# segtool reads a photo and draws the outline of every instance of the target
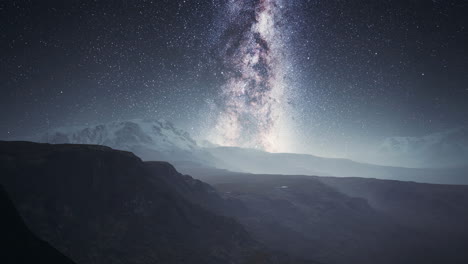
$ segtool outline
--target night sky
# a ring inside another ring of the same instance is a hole
[[[332,156],[346,156],[354,149],[364,149],[390,136],[420,136],[468,124],[468,2],[463,0],[375,1],[291,0],[201,1],[156,0],[148,1],[0,1],[1,58],[0,63],[0,139],[37,133],[49,127],[96,123],[135,118],[163,118],[171,121],[197,138],[206,138],[222,144],[256,147],[274,151],[306,152]]]

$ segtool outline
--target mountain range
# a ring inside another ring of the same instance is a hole
[[[378,158],[384,158],[388,164],[413,167],[460,167],[467,166],[468,158],[468,127],[459,127],[440,132],[418,137],[391,137],[385,139],[374,154]]]
[[[0,180],[27,226],[39,237],[49,243],[77,263],[246,263],[303,263],[298,260],[290,260],[287,255],[273,253],[254,240],[244,227],[231,218],[209,211],[206,207],[186,199],[190,193],[195,194],[200,192],[209,196],[211,191],[203,189],[204,185],[197,181],[179,174],[172,166],[164,162],[154,162],[144,163],[132,153],[113,150],[107,147],[92,145],[54,145],[23,142],[0,142]],[[188,189],[184,191],[181,181]]]
[[[468,210],[468,186],[432,184],[348,177],[344,178],[308,176],[253,174],[206,168],[206,175],[199,169],[197,179],[180,173],[170,163],[158,161],[143,161],[132,153],[98,145],[46,144],[26,142],[0,142],[0,181],[24,222],[34,235],[52,246],[76,263],[214,263],[250,264],[277,263],[363,263],[467,263],[468,259]],[[2,226],[7,228],[13,224],[2,217]],[[31,249],[24,247],[26,254]]]
[[[165,120],[136,119],[89,126],[79,126],[50,129],[37,135],[18,139],[57,144],[69,143],[76,144],[94,144],[107,146],[116,149],[131,151],[144,160],[158,160],[171,162],[179,171],[189,174],[196,174],[198,170],[206,173],[214,169],[222,169],[236,172],[270,174],[285,174],[375,178],[433,183],[456,184],[468,184],[468,167],[457,164],[458,166],[431,168],[413,168],[389,166],[383,166],[357,162],[348,159],[328,158],[305,154],[283,153],[271,153],[259,150],[233,147],[225,147],[217,146],[206,141],[201,144],[195,140],[186,132],[177,128],[171,123]],[[442,140],[433,140],[430,142],[447,142],[433,145],[438,146],[451,146],[458,142],[462,144],[463,132],[458,131],[455,137],[452,132],[444,136],[432,137]],[[385,143],[387,149],[396,149],[398,144]],[[413,142],[410,140],[392,140],[388,139],[389,142]],[[453,135],[454,140],[448,140],[448,135]],[[436,148],[433,153],[438,153]],[[463,159],[463,154],[458,159]]]

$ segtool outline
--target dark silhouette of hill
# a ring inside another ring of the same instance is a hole
[[[351,263],[369,264],[412,263],[468,263],[468,186],[426,184],[375,179],[277,175],[262,175],[203,169],[196,171],[197,179],[181,174],[168,162],[143,162],[132,153],[94,145],[55,145],[24,142],[0,142],[0,179],[27,225],[33,232],[78,263],[188,263],[275,264],[318,263],[340,264]]]
[[[89,145],[55,145],[24,142],[0,142],[0,179],[29,227],[39,236],[78,263],[270,263],[295,263],[286,256],[267,252],[234,219],[215,214],[195,203],[190,202],[175,190],[175,185],[168,182],[167,177],[176,172],[171,165],[164,163],[156,163],[146,164],[130,152],[116,151],[108,147]]]
[[[31,232],[25,224],[2,186],[0,186],[0,209],[2,213],[0,218],[1,234],[1,246],[0,263],[17,264],[38,263],[61,264],[73,264],[75,263],[65,256],[46,242],[40,239]]]

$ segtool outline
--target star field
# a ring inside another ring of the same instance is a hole
[[[206,121],[216,121],[212,105],[219,99],[226,82],[226,58],[221,51],[230,42],[223,37],[232,24],[225,12],[226,7],[236,1],[169,1],[156,0],[152,1],[6,1],[0,2],[1,72],[1,111],[0,138],[29,134],[54,126],[103,122],[133,118],[162,118],[170,120],[201,139],[208,134]],[[282,1],[282,19],[275,24],[280,28],[287,58],[282,64],[289,94],[287,103],[291,110],[286,112],[295,123],[291,124],[296,139],[290,150],[336,156],[352,155],[347,149],[362,149],[386,137],[400,135],[422,135],[467,124],[468,102],[468,50],[467,18],[468,4],[464,1],[355,1],[296,1]],[[261,0],[246,0],[243,4],[256,4]],[[229,38],[236,39],[236,31]]]

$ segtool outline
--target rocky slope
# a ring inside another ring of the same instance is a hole
[[[321,182],[330,186],[347,195],[364,199],[374,208],[382,212],[391,217],[394,221],[425,233],[433,232],[433,234],[439,236],[438,241],[444,240],[454,242],[465,242],[460,244],[465,244],[465,249],[468,249],[468,212],[467,208],[468,202],[468,186],[457,185],[422,184],[420,183],[371,179],[355,178],[315,177]],[[463,240],[457,240],[458,237]]]
[[[0,246],[1,250],[0,255],[0,263],[39,263],[62,264],[73,264],[73,262],[47,243],[43,241],[33,234],[26,226],[2,186],[0,186],[0,207],[2,214],[0,221],[1,234],[0,241]]]
[[[241,202],[245,205],[245,209],[236,212],[236,217],[255,238],[274,249],[281,249],[294,255],[306,258],[312,258],[325,263],[406,263],[410,264],[423,263],[468,263],[468,257],[468,191],[468,186],[423,184],[408,182],[358,178],[346,178],[244,174],[218,171],[218,175],[213,172],[210,176],[201,178],[214,186],[222,195]]]
[[[278,260],[279,256],[266,253],[250,236],[241,225],[232,219],[217,215],[186,199],[168,182],[166,173],[176,173],[170,165],[163,163],[152,163],[148,166],[132,153],[113,150],[107,147],[91,145],[54,145],[23,142],[0,142],[0,180],[11,197],[28,226],[39,236],[78,263],[249,263],[253,259],[258,263],[288,263],[288,258]]]
[[[197,175],[202,181],[179,173],[167,162],[143,162],[131,153],[93,145],[55,145],[20,142],[0,142],[0,181],[10,194],[26,223],[38,236],[47,241],[78,263],[316,263],[357,263],[364,264],[383,263],[468,263],[468,249],[468,186],[439,185],[371,179],[275,175],[262,175],[238,173],[221,170],[198,170]]]

